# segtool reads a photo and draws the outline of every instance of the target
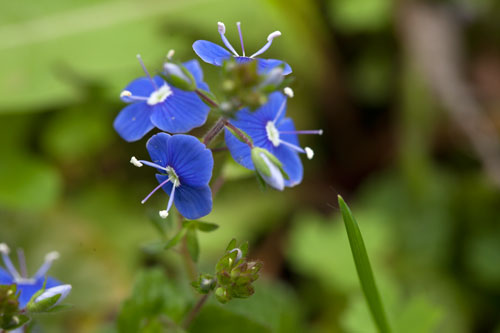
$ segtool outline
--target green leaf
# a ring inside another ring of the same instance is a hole
[[[206,232],[210,232],[215,230],[219,228],[219,226],[218,225],[213,223],[200,221],[196,221],[196,227],[199,231]]]
[[[338,199],[340,208],[346,228],[356,268],[362,289],[374,320],[378,328],[382,332],[390,332],[389,326],[377,287],[375,281],[361,233],[357,224],[349,208],[339,194]]]
[[[188,229],[186,235],[186,243],[188,251],[190,255],[194,262],[197,262],[199,257],[199,244],[197,236],[196,229],[192,227]]]
[[[178,244],[181,239],[183,238],[186,233],[188,228],[187,228],[183,226],[173,238],[168,241],[165,245],[164,249],[167,250],[173,247]]]
[[[229,243],[227,247],[226,248],[226,252],[231,250],[235,248],[236,247],[236,243],[237,243],[236,239],[233,238]]]

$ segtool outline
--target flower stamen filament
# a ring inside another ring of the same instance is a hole
[[[224,44],[234,55],[238,57],[239,55],[230,43],[225,36],[225,27],[224,23],[220,22],[218,22],[218,31]]]
[[[241,26],[241,22],[236,22],[239,34],[240,41],[242,50],[242,56],[245,57],[245,52],[243,39],[242,35]]]
[[[140,55],[141,54],[137,54],[136,56],[141,66],[147,77],[148,77],[152,84],[156,91],[157,89],[158,91],[158,87],[152,77],[149,73]]]

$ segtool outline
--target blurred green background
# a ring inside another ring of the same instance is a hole
[[[193,331],[210,332],[210,324],[217,324],[216,332],[230,332],[248,327],[249,332],[371,332],[375,331],[361,293],[336,201],[338,192],[349,202],[363,234],[391,323],[396,332],[500,332],[500,193],[499,189],[500,63],[500,3],[495,0],[402,1],[380,0],[175,0],[35,1],[19,0],[0,2],[0,240],[26,251],[30,273],[34,273],[47,251],[58,250],[62,255],[50,274],[74,286],[68,301],[74,305],[73,310],[40,320],[47,332],[113,332],[120,303],[130,295],[134,279],[144,267],[159,266],[167,273],[165,281],[182,280],[182,267],[175,252],[159,254],[148,251],[144,245],[159,238],[148,217],[164,207],[167,195],[158,193],[145,207],[139,202],[156,183],[151,173],[128,164],[131,155],[146,158],[145,140],[127,145],[112,129],[112,121],[122,107],[118,93],[131,79],[143,75],[135,57],[139,52],[150,70],[159,69],[167,51],[174,48],[179,59],[196,58],[190,46],[197,38],[219,42],[216,21],[225,21],[229,40],[238,45],[235,21],[241,21],[247,50],[259,50],[272,30],[284,33],[264,56],[286,60],[293,68],[295,97],[289,104],[288,112],[300,129],[324,128],[322,137],[301,137],[301,144],[313,147],[317,156],[311,161],[304,160],[305,176],[302,184],[283,193],[269,190],[262,193],[253,178],[230,163],[224,152],[216,156],[219,165],[227,161],[223,174],[227,180],[215,199],[214,211],[204,219],[221,225],[218,231],[201,235],[200,269],[209,272],[231,238],[250,241],[251,257],[265,261],[265,271],[253,297],[221,306],[211,302],[194,324]],[[203,64],[207,82],[216,88],[219,76],[216,68]],[[213,322],[211,311],[227,311],[227,320]]]

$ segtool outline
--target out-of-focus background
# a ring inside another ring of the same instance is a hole
[[[272,31],[280,30],[283,34],[263,56],[286,60],[293,69],[295,97],[287,109],[299,129],[322,128],[326,133],[320,137],[301,137],[301,144],[313,147],[317,156],[311,161],[304,160],[305,176],[301,185],[283,192],[260,190],[256,181],[233,166],[227,167],[225,184],[215,199],[214,211],[204,219],[221,225],[218,231],[201,235],[200,269],[209,272],[231,238],[250,241],[252,257],[265,261],[265,271],[252,299],[232,302],[224,308],[250,317],[256,331],[289,332],[371,332],[375,331],[361,293],[335,197],[340,193],[347,200],[360,224],[390,320],[396,332],[500,332],[500,19],[500,2],[493,0],[399,1],[385,0],[171,0],[1,1],[0,5],[0,241],[25,249],[30,273],[34,273],[47,251],[57,250],[62,254],[50,274],[74,286],[69,300],[74,309],[40,320],[47,332],[113,332],[120,302],[129,296],[135,276],[142,267],[160,263],[170,277],[181,271],[176,253],[151,254],[144,245],[158,237],[149,217],[165,206],[167,195],[160,193],[144,206],[139,201],[157,184],[150,170],[136,169],[127,162],[132,155],[146,158],[145,139],[131,145],[118,138],[111,123],[123,105],[118,98],[120,90],[133,78],[143,75],[135,56],[139,52],[150,70],[159,69],[167,51],[174,48],[179,59],[197,58],[190,45],[198,38],[220,43],[216,21],[226,22],[228,40],[239,46],[235,22],[241,20],[246,50],[258,50]],[[219,76],[216,68],[203,64],[207,82],[216,88]],[[208,333],[210,317],[207,313],[195,326]]]

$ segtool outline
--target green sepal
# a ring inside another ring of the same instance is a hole
[[[7,331],[22,327],[24,325],[30,320],[30,317],[26,315],[22,314],[17,314],[11,317],[9,322],[3,323],[1,328]]]
[[[233,129],[228,126],[224,127],[229,130],[237,139],[243,143],[247,144],[247,142],[251,142],[253,146],[253,141],[251,137],[244,131],[238,128],[238,129],[240,132],[244,137],[243,139],[240,134],[236,133]],[[247,141],[244,140],[246,139]]]
[[[196,90],[196,82],[193,75],[188,71],[182,63],[178,62],[169,62],[167,63],[178,67],[181,72],[186,76],[189,81],[188,83],[184,78],[177,75],[170,73],[163,73],[165,72],[160,73],[160,76],[171,85],[182,90],[187,91],[192,91]]]
[[[31,302],[31,299],[27,306],[27,310],[32,313],[48,312],[57,302],[60,298],[62,294],[57,294],[53,296],[42,300],[37,302]]]
[[[219,104],[219,103],[216,96],[212,93],[208,91],[201,89],[197,88],[196,90],[203,95],[209,98],[209,99],[217,104]],[[203,102],[208,106],[212,108],[215,106],[210,102],[208,101],[203,97],[199,95],[198,95]]]

